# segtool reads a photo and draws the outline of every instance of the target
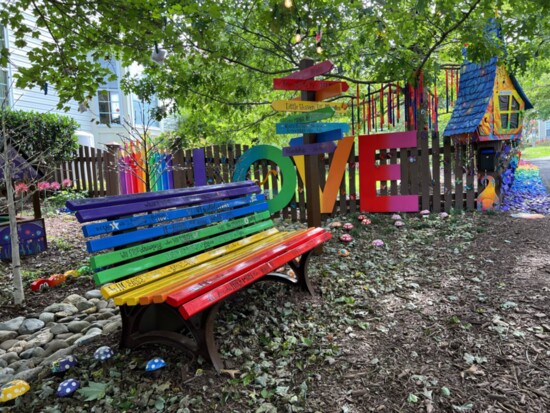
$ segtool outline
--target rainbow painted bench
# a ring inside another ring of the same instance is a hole
[[[106,299],[112,299],[120,308],[122,323],[121,346],[129,348],[156,343],[174,345],[211,362],[219,372],[223,367],[213,336],[214,319],[221,301],[250,284],[261,279],[277,280],[296,285],[313,295],[307,272],[307,263],[313,249],[330,238],[331,234],[320,227],[286,232],[276,230],[270,217],[267,202],[258,185],[250,181],[137,194],[69,201],[66,206],[75,212],[79,222],[86,223],[82,228],[91,257],[91,267],[95,270],[94,279]],[[293,269],[295,277],[275,271],[287,264]]]

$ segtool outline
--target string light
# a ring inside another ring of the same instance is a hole
[[[296,43],[300,43],[302,39],[301,35],[300,30],[298,27],[295,34],[295,41]]]
[[[284,0],[284,6],[289,9],[293,6],[293,4],[292,0]]]

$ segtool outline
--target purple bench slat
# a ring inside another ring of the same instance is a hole
[[[204,193],[200,193],[193,195],[186,194],[183,196],[168,198],[155,199],[124,204],[113,205],[92,209],[85,209],[77,212],[76,217],[79,222],[86,222],[103,219],[107,219],[162,209],[191,205],[214,201],[218,199],[222,199],[236,197],[253,193],[260,193],[261,189],[257,184],[237,187],[225,185],[223,187],[228,189],[220,190],[218,185],[218,191],[211,191]]]
[[[152,192],[124,195],[120,195],[67,201],[66,206],[73,211],[79,211],[87,209],[104,207],[129,203],[140,202],[184,196],[213,192],[223,189],[257,186],[254,182],[250,181],[237,182],[198,187],[175,189],[156,192]]]

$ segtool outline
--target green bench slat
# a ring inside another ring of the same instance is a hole
[[[228,233],[225,233],[216,237],[201,241],[152,256],[98,272],[94,276],[94,281],[98,284],[102,284],[155,267],[180,259],[195,253],[201,252],[209,248],[227,243],[242,237],[271,228],[274,223],[269,219],[270,215],[268,210],[263,212],[231,221],[240,226],[247,225],[247,226]]]

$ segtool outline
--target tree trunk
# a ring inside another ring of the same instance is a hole
[[[19,238],[16,217],[15,196],[15,192],[12,184],[10,162],[7,158],[8,150],[7,137],[5,133],[3,133],[4,149],[4,156],[6,156],[4,164],[4,172],[7,194],[8,211],[10,228],[11,248],[11,254],[13,278],[13,288],[14,304],[19,305],[23,303],[25,299],[22,280],[20,255],[19,246]],[[2,129],[4,129],[4,125],[2,125]]]

